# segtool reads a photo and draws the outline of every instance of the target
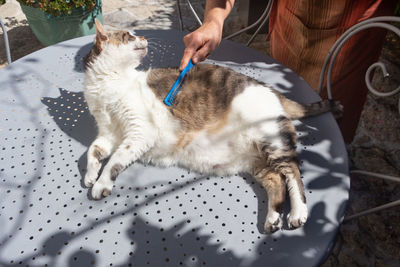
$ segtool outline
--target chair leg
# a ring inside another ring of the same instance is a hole
[[[10,51],[8,37],[7,32],[3,23],[0,17],[0,25],[3,31],[4,36],[4,40],[5,44],[6,53],[8,64],[12,64]]]
[[[345,218],[343,222],[349,221],[355,218],[356,218],[373,213],[397,206],[400,206],[400,200],[396,200],[396,201],[391,202],[380,206],[363,211],[352,215]],[[392,181],[396,182],[400,182],[400,178],[398,177],[376,173],[369,172],[360,170],[353,170],[349,172],[351,173],[355,173],[364,175],[368,175],[376,177],[383,179]]]
[[[363,216],[369,214],[384,210],[390,208],[398,206],[400,206],[400,200],[396,200],[396,201],[391,202],[377,207],[360,212],[347,217],[344,220],[344,222],[351,220],[355,218]]]
[[[246,45],[247,46],[249,46],[252,42],[258,33],[262,28],[264,25],[268,20],[272,9],[273,1],[274,0],[269,0],[265,9],[263,13],[257,21],[250,25],[232,34],[223,38],[224,39],[230,39],[242,33],[259,25],[259,26],[253,35],[249,40]]]
[[[363,175],[368,175],[391,181],[398,182],[400,183],[400,178],[398,177],[388,175],[377,173],[370,172],[361,170],[351,170],[350,173],[362,174]]]
[[[202,21],[200,19],[198,15],[195,11],[192,5],[189,0],[186,0],[187,4],[188,4],[189,8],[191,11],[196,20],[200,27],[202,25]]]
[[[177,4],[178,16],[179,21],[180,31],[183,31],[183,26],[184,28],[183,24],[182,15],[180,4],[180,0],[177,0]]]
[[[182,16],[182,12],[180,4],[180,0],[177,0],[177,4],[178,16],[180,26],[180,30],[183,31],[184,28]],[[193,7],[189,0],[186,0],[186,2],[189,7],[189,8],[196,20],[200,27],[202,24],[202,22]]]

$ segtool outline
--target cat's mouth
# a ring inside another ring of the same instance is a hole
[[[133,50],[137,51],[138,50],[145,50],[146,48],[147,47],[144,47],[140,48],[134,48]]]

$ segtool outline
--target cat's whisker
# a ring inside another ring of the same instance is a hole
[[[156,47],[162,47],[162,43],[160,42],[149,40],[147,40],[149,45],[150,45],[150,44],[155,46]]]
[[[141,63],[141,66],[146,67],[151,67],[152,65],[152,64],[151,60],[147,57],[143,58],[143,59]]]
[[[148,43],[154,43],[161,44],[161,42],[159,42],[156,40],[151,39],[147,39]]]
[[[148,43],[148,48],[155,49],[157,49],[156,46],[151,43]]]
[[[161,56],[161,52],[155,47],[148,45],[148,54],[151,54],[152,51],[154,55]]]
[[[153,43],[149,43],[148,41],[148,47],[154,48],[154,49],[158,50],[158,48],[157,44]]]
[[[149,41],[151,41],[155,40],[160,42],[161,44],[162,40],[162,39],[154,37],[149,37],[151,38],[145,38]]]
[[[155,38],[149,38],[146,40],[150,43],[153,43],[158,45],[162,45],[163,43],[161,39]]]

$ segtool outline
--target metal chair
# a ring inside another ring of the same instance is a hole
[[[378,17],[366,20],[355,25],[348,29],[333,45],[326,58],[321,73],[318,88],[319,95],[321,92],[323,87],[324,77],[326,72],[326,68],[328,67],[327,76],[327,87],[328,99],[332,99],[331,84],[331,76],[334,62],[338,53],[345,43],[355,34],[365,29],[376,27],[382,28],[393,31],[395,33],[400,37],[400,29],[388,23],[389,22],[395,22],[400,23],[400,18],[392,16],[384,16],[382,17]],[[390,92],[384,93],[380,92],[373,88],[370,81],[370,75],[372,70],[379,68],[382,70],[385,77],[389,77],[390,76],[386,69],[385,65],[381,62],[376,62],[369,67],[365,75],[365,82],[370,92],[378,96],[383,97],[392,96],[400,92],[400,86]],[[389,203],[354,214],[344,219],[344,221],[348,221],[358,217],[384,210],[393,207],[400,206],[400,199]],[[396,177],[387,175],[359,170],[351,170],[350,173],[352,173],[371,176],[391,181],[400,182],[400,177]],[[400,98],[398,106],[400,115]]]
[[[9,46],[9,44],[7,32],[3,23],[0,17],[0,25],[3,31],[4,37],[4,41],[5,45],[6,53],[8,64],[11,64],[12,60],[11,62],[11,56]]]
[[[267,5],[264,11],[258,20],[252,24],[234,33],[223,38],[224,39],[230,39],[250,29],[255,28],[257,25],[258,27],[245,46],[249,46],[255,38],[267,21],[268,21],[272,7],[273,3],[273,0],[269,0],[271,1],[268,1]],[[189,0],[185,0],[192,14],[195,18],[195,19],[200,26],[202,25],[202,22],[198,15],[194,9],[193,6]],[[183,31],[184,26],[183,24],[180,0],[177,0],[177,5],[178,15],[180,26],[180,30]]]

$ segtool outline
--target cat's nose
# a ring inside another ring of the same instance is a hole
[[[140,44],[141,45],[145,47],[147,47],[148,43],[146,38],[142,36],[140,36],[138,37]]]

